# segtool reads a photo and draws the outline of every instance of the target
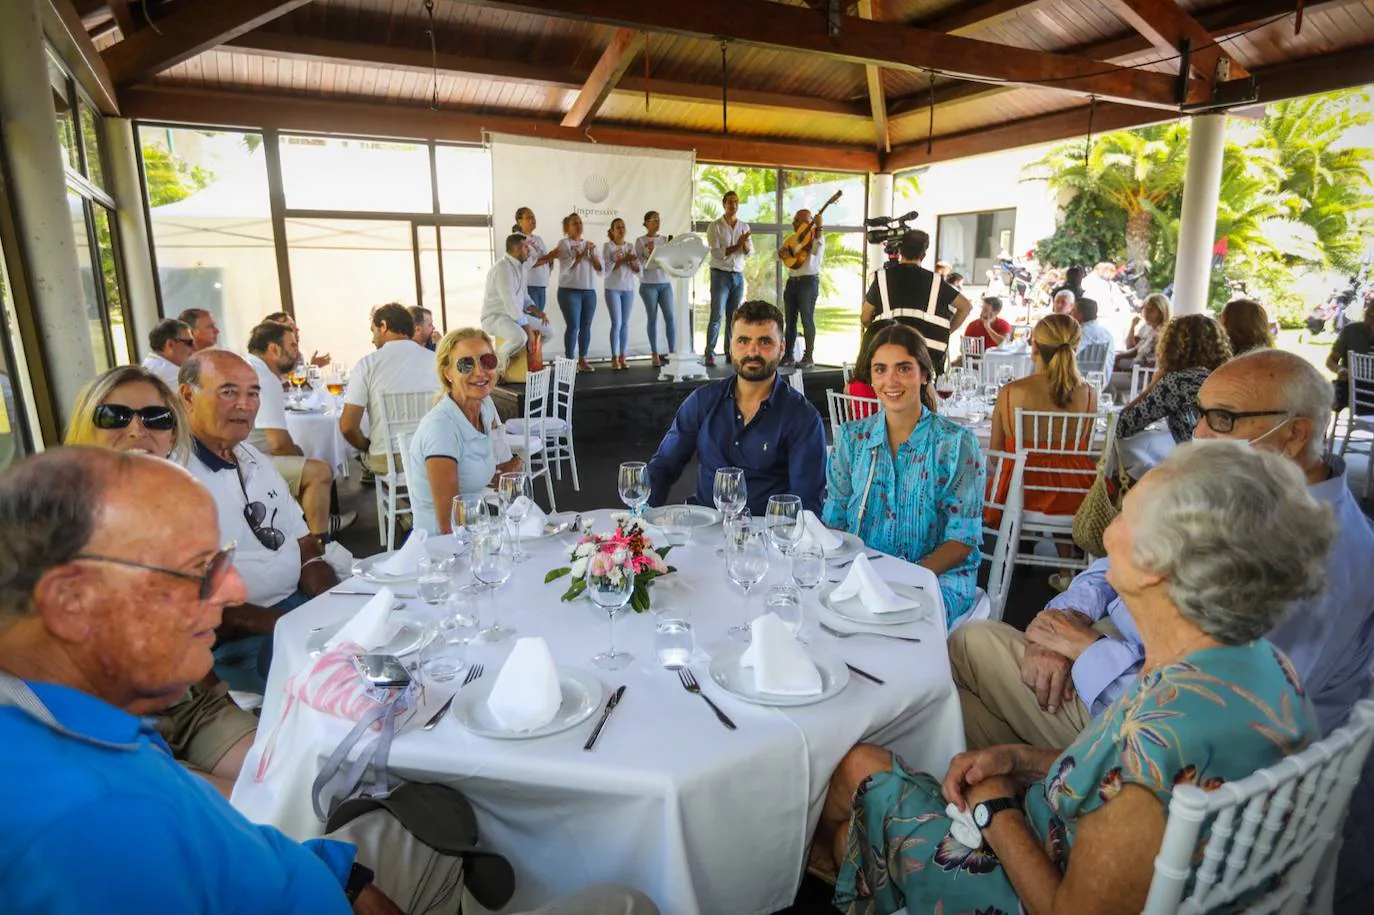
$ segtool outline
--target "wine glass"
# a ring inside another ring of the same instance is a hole
[[[742,625],[732,627],[726,632],[730,637],[740,641],[749,641],[751,636],[749,605],[749,596],[752,588],[766,577],[769,566],[769,558],[766,544],[752,519],[738,519],[731,529],[725,547],[727,572],[732,581],[743,589],[745,594],[745,613]]]
[[[824,576],[824,552],[820,545],[813,543],[801,543],[793,548],[790,555],[790,572],[793,582],[804,591],[809,591],[817,587]]]
[[[631,654],[617,650],[615,642],[615,618],[631,597],[634,587],[634,572],[627,566],[617,565],[613,558],[614,552],[602,551],[591,555],[586,575],[586,592],[600,609],[607,614],[610,628],[610,645],[609,650],[595,655],[592,662],[598,667],[610,670],[623,668],[634,659]]]
[[[747,489],[743,470],[735,467],[723,467],[716,470],[713,489],[713,499],[717,509],[727,518],[742,512],[747,504]]]
[[[941,401],[945,401],[953,395],[955,391],[955,385],[949,373],[945,373],[937,378],[935,386],[935,390],[937,395]]]
[[[505,518],[514,533],[514,545],[511,558],[516,562],[526,562],[530,557],[522,548],[522,524],[534,506],[532,495],[532,484],[529,473],[522,471],[503,473],[499,480],[499,492],[505,513]]]
[[[640,517],[643,507],[650,497],[650,484],[646,463],[637,461],[620,463],[618,477],[619,493],[622,500],[631,510],[636,520]]]
[[[451,531],[457,543],[471,545],[476,534],[486,529],[489,525],[491,520],[487,510],[487,504],[481,495],[460,495],[453,497],[451,512]]]
[[[805,532],[803,515],[800,497],[792,494],[770,495],[765,514],[765,521],[772,544],[782,555],[787,556],[791,548],[801,540]]]
[[[1006,364],[1000,364],[996,370],[996,382],[998,387],[1003,386],[1015,380],[1015,371],[1012,365]]]
[[[492,606],[492,622],[479,633],[484,640],[490,642],[499,642],[515,634],[515,630],[501,625],[498,618],[495,591],[509,579],[513,572],[515,563],[499,528],[483,531],[476,539],[473,548],[472,569],[475,579],[488,590]]]

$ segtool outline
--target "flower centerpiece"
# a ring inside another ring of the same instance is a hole
[[[629,606],[639,614],[650,609],[649,585],[658,577],[676,571],[665,562],[671,547],[655,548],[640,520],[626,513],[613,513],[610,518],[617,525],[613,533],[598,534],[591,532],[591,522],[587,523],[582,538],[567,550],[572,565],[551,570],[545,577],[545,584],[570,574],[571,580],[561,598],[564,602],[575,600],[584,593],[589,564],[593,574],[614,580],[628,572],[634,575],[634,584]]]

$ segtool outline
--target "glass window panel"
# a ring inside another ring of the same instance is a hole
[[[826,226],[861,226],[865,215],[865,176],[846,173],[784,170],[782,174],[783,186],[783,220],[789,224],[798,209],[806,208],[815,213],[837,190],[844,194],[824,213],[823,222]]]
[[[479,327],[487,273],[494,260],[490,232],[487,228],[446,226],[438,228],[438,240],[442,246],[444,298],[439,296],[439,252],[435,242],[436,236],[435,227],[423,226],[419,230],[421,264],[422,304],[433,312],[436,325],[445,332],[467,327]]]
[[[74,236],[85,310],[97,373],[107,371],[111,366],[106,348],[106,331],[101,312],[101,304],[87,228],[86,203],[81,196],[69,190],[67,195]]]
[[[295,317],[301,330],[302,350],[327,352],[351,365],[371,350],[370,317],[372,307],[394,301],[409,307],[416,304],[415,266],[410,222],[391,220],[305,219],[286,219],[286,226]]]
[[[23,374],[11,367],[8,356],[11,343],[17,339],[13,308],[4,256],[0,251],[0,472],[28,451],[23,433],[24,425],[21,413]]]
[[[435,161],[438,183],[440,212],[452,214],[477,214],[485,216],[491,212],[492,190],[492,174],[488,149],[478,147],[461,147],[438,145],[435,151]],[[497,222],[502,225],[503,216]]]
[[[708,164],[696,166],[695,174],[695,197],[693,207],[693,219],[703,221],[713,221],[723,214],[721,199],[727,191],[734,190],[741,200],[738,217],[749,223],[774,223],[778,221],[776,195],[778,173],[776,169],[753,168],[741,166]]]
[[[747,258],[745,264],[745,285],[742,301],[761,299],[771,302],[781,307],[782,299],[777,277],[777,251],[780,241],[775,233],[755,231],[752,235],[754,253]],[[710,314],[709,260],[702,265],[692,284],[692,298],[694,313],[694,350],[704,352],[707,327]],[[722,323],[721,341],[728,329]],[[721,350],[724,343],[717,341],[717,355]],[[705,231],[704,226],[699,231]]]
[[[219,345],[240,351],[246,346],[249,331],[267,314],[281,309],[280,290],[270,211],[265,155],[260,134],[139,127],[139,135],[164,314],[173,316],[190,307],[210,310],[222,331]]]
[[[86,174],[93,184],[103,189],[107,187],[103,173],[104,123],[100,115],[83,102],[79,102],[78,107],[87,165]]]
[[[1001,259],[1010,257],[1015,223],[1015,208],[982,212],[945,215],[939,216],[936,242],[937,260],[951,263],[952,271],[963,274],[970,285],[982,285],[986,280],[988,272],[998,266]]]
[[[81,168],[79,149],[77,144],[75,119],[70,100],[68,76],[50,57],[47,62],[59,137],[63,150],[65,163],[68,168],[79,172]]]
[[[112,232],[112,214],[104,206],[92,203],[91,208],[95,224],[100,270],[100,276],[105,300],[110,336],[117,364],[127,364],[132,361],[130,357],[123,305],[124,300],[120,283],[120,273],[117,262],[118,252],[116,239]]]
[[[285,135],[280,138],[281,169],[287,208],[296,209],[356,211],[361,212],[409,212],[429,214],[433,212],[429,157],[426,145],[354,139]]]
[[[826,232],[820,279],[820,293],[815,314],[816,328],[815,361],[834,365],[855,361],[859,342],[859,317],[866,285],[863,269],[863,235],[859,232]]]

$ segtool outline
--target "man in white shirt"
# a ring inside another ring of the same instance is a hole
[[[530,255],[526,235],[516,233],[506,236],[505,253],[493,266],[487,275],[481,317],[481,327],[497,341],[498,375],[504,375],[510,361],[521,349],[532,345],[537,334],[546,342],[551,338],[547,318],[528,293],[524,265]]]
[[[1105,344],[1107,348],[1106,364],[1079,364],[1080,372],[1095,371],[1105,371],[1109,374],[1115,351],[1115,341],[1110,330],[1098,321],[1098,303],[1090,298],[1084,297],[1077,300],[1075,306],[1075,316],[1081,326],[1082,338],[1077,354],[1081,363],[1086,347],[1096,344]]]
[[[711,305],[704,365],[711,367],[715,366],[714,350],[721,326],[723,313],[726,328],[733,327],[733,314],[742,301],[744,292],[744,269],[745,257],[752,253],[751,229],[748,224],[737,218],[739,200],[735,191],[727,191],[722,198],[724,215],[710,224],[707,231],[707,240],[710,251],[710,285]],[[724,348],[727,363],[730,359],[730,340],[727,332]]]
[[[222,537],[236,541],[235,565],[245,581],[245,603],[224,608],[214,651],[216,674],[234,689],[263,692],[270,661],[275,622],[288,611],[339,583],[323,556],[323,544],[310,533],[301,510],[291,496],[288,485],[266,456],[246,442],[259,408],[261,392],[258,375],[244,359],[228,351],[211,349],[191,357],[183,367],[181,394],[189,415],[193,450],[187,469],[205,485],[215,502]]]
[[[376,351],[363,356],[354,368],[344,395],[344,405],[340,420],[340,430],[346,440],[365,454],[364,463],[371,472],[385,474],[387,470],[387,454],[391,447],[390,433],[383,418],[383,394],[438,391],[439,381],[434,354],[413,341],[414,325],[408,307],[391,302],[374,310],[371,318],[372,338]],[[361,428],[364,409],[369,416],[370,434],[365,436]],[[398,467],[402,465],[402,456],[397,452],[395,462]]]
[[[250,332],[247,361],[258,376],[260,387],[260,405],[248,443],[269,457],[302,507],[311,533],[324,537],[332,537],[356,520],[356,511],[343,516],[330,516],[333,469],[323,461],[306,457],[300,446],[296,444],[286,424],[283,379],[296,366],[301,356],[296,332],[285,324],[265,321]]]
[[[809,254],[804,263],[796,267],[789,267],[783,298],[786,324],[784,355],[780,365],[787,367],[796,364],[794,357],[798,319],[800,319],[804,335],[804,354],[799,364],[802,369],[813,366],[813,351],[815,339],[815,326],[814,313],[819,293],[819,278],[824,252],[823,227],[817,218],[810,243],[800,248]],[[812,220],[811,210],[801,209],[795,214],[792,225],[795,233]],[[779,259],[800,254],[785,244],[779,250]]]
[[[149,333],[149,352],[142,362],[142,367],[163,380],[174,393],[178,388],[177,375],[181,365],[195,352],[195,345],[190,327],[178,319],[168,318],[158,322]]]
[[[196,352],[216,346],[220,332],[214,318],[208,310],[200,308],[186,308],[177,318],[187,325],[191,330]]]

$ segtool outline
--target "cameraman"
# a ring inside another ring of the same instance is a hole
[[[937,374],[943,374],[948,344],[952,332],[961,326],[971,310],[971,303],[957,289],[942,281],[932,272],[920,266],[929,246],[929,235],[920,229],[903,233],[899,243],[897,264],[876,271],[866,294],[861,316],[865,339],[892,320],[915,328],[926,341]]]

